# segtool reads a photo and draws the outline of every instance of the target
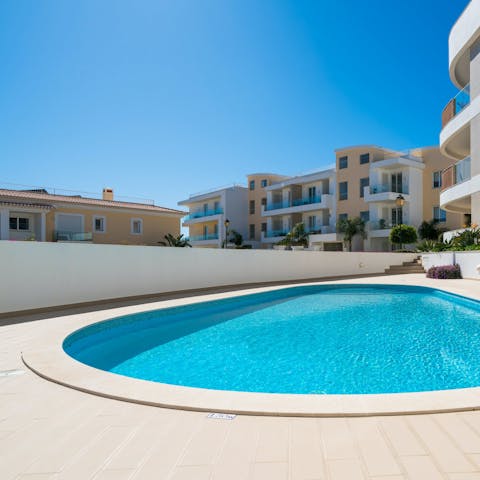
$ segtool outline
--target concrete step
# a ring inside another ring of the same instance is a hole
[[[425,273],[425,270],[421,267],[411,267],[396,266],[386,269],[385,272],[387,274],[396,274]]]

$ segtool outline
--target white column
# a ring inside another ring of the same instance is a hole
[[[3,208],[1,209],[0,210],[0,240],[9,240],[9,209]]]
[[[45,212],[41,212],[40,217],[40,241],[46,241],[46,214]]]

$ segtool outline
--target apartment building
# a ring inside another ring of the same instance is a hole
[[[440,151],[451,160],[450,165],[442,172],[442,190],[440,196],[440,206],[449,212],[457,212],[464,216],[464,224],[480,224],[480,35],[480,0],[472,0],[468,5],[451,30],[449,38],[449,69],[451,81],[459,90],[458,94],[447,104],[442,113],[442,129],[440,135]]]
[[[197,247],[220,248],[225,245],[227,230],[234,230],[241,234],[243,238],[247,239],[247,221],[246,208],[248,199],[247,188],[240,185],[233,185],[205,192],[193,194],[188,199],[178,202],[179,205],[188,207],[189,212],[183,220],[182,226],[189,228],[189,241],[192,246]]]
[[[292,177],[286,178],[265,188],[266,194],[266,201],[261,213],[264,227],[262,229],[261,242],[265,245],[272,245],[283,239],[293,226],[302,222],[310,235],[310,244],[319,245],[337,241],[335,234],[336,210],[335,194],[336,190],[336,176],[334,168]]]
[[[354,250],[383,251],[392,249],[388,239],[392,226],[403,223],[417,227],[425,220],[437,219],[443,228],[456,228],[462,220],[462,216],[453,212],[446,213],[440,206],[439,192],[441,185],[441,173],[450,161],[438,151],[438,147],[420,148],[405,152],[401,152],[373,145],[365,145],[337,149],[336,154],[337,178],[337,219],[359,217],[365,221],[367,226],[367,239],[355,238]]]
[[[280,182],[288,177],[283,175],[268,173],[254,173],[247,175],[248,201],[248,242],[255,248],[264,248],[268,246],[262,242],[262,236],[267,230],[267,226],[266,219],[261,215],[267,203],[267,188],[273,184]]]
[[[0,189],[0,240],[27,240],[63,242],[83,242],[113,244],[146,245],[157,245],[166,234],[178,235],[180,231],[180,222],[183,212],[146,203],[115,201],[113,189],[105,188],[101,199],[91,198],[78,195],[65,195],[51,194],[46,189],[20,190]]]
[[[337,206],[337,219],[359,217],[367,223],[367,238],[364,242],[360,237],[355,239],[354,249],[358,250],[383,251],[392,249],[388,239],[392,227],[402,223],[419,227],[423,220],[437,219],[443,228],[457,228],[462,220],[461,215],[440,209],[441,172],[449,163],[448,158],[442,155],[437,147],[420,148],[404,152],[397,151],[373,145],[364,145],[344,148],[336,151],[338,205]]]

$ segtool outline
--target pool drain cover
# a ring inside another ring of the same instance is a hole
[[[235,414],[215,413],[209,413],[207,416],[207,418],[217,419],[226,420],[231,420],[235,419],[236,415]]]

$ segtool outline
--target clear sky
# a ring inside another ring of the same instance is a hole
[[[176,208],[176,202],[195,192],[235,182],[245,183],[245,174],[254,172],[301,173],[333,164],[335,148],[358,144],[376,144],[399,149],[438,144],[441,109],[456,92],[448,77],[448,33],[468,0],[327,0],[100,0],[1,0],[0,5],[0,182],[59,187],[100,193],[103,186],[112,186],[117,194],[154,198],[157,204]]]

